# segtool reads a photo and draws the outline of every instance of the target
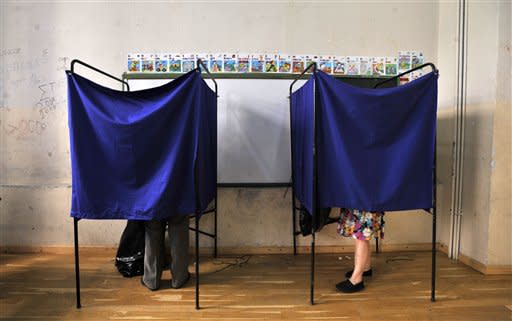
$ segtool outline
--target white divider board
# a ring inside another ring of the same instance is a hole
[[[281,183],[290,182],[291,178],[290,144],[289,86],[293,80],[237,79],[218,79],[218,183]],[[130,79],[129,83],[132,91],[158,86],[170,80],[164,79]],[[295,84],[294,89],[300,88],[305,81],[301,80]],[[205,79],[207,83],[213,88],[212,80]]]

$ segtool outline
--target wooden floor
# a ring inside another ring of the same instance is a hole
[[[317,254],[316,293],[316,305],[309,305],[309,255],[259,255],[243,258],[226,258],[212,259],[204,256],[202,263],[201,310],[194,310],[194,278],[184,289],[174,290],[167,286],[156,292],[151,292],[140,285],[140,278],[122,278],[114,268],[112,256],[101,252],[81,255],[82,309],[75,309],[74,267],[72,255],[54,254],[25,254],[21,255],[1,254],[0,271],[0,319],[5,320],[279,320],[498,320],[512,320],[512,276],[485,276],[459,263],[453,263],[443,254],[438,255],[438,302],[430,303],[430,252],[381,253],[375,256],[374,276],[367,280],[365,292],[348,295],[334,291],[334,284],[342,279],[342,274],[352,266],[352,259],[346,255]],[[167,285],[171,276],[167,271],[163,277]]]

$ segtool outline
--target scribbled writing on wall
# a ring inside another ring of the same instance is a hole
[[[0,67],[0,72],[5,74],[10,73],[19,73],[24,72],[28,70],[35,70],[40,67],[48,63],[48,58],[44,57],[38,57],[28,60],[20,60],[9,62],[3,63]]]
[[[54,94],[53,96],[55,82],[51,82],[38,86],[41,92],[40,100],[36,104],[36,108],[37,108],[41,119],[43,120],[47,118],[48,114],[56,109],[56,100]]]
[[[38,120],[27,120],[23,119],[14,124],[8,124],[6,130],[8,135],[12,135],[18,139],[22,139],[31,134],[41,135],[46,128],[47,128],[47,124]]]
[[[56,110],[58,105],[65,103],[65,99],[57,100],[56,95],[56,89],[64,84],[60,81],[58,82],[49,82],[37,85],[35,86],[39,92],[38,100],[34,103],[34,107],[37,111],[37,118],[27,119],[21,119],[16,122],[7,124],[4,128],[7,135],[15,137],[17,139],[24,139],[34,135],[40,135],[47,129],[48,125],[49,116]]]
[[[57,66],[56,70],[66,70],[68,67],[69,58],[67,57],[58,57],[57,62],[58,64],[58,68]]]
[[[0,109],[8,110],[12,107],[27,106],[28,101],[27,88],[35,85],[42,84],[41,75],[47,75],[48,64],[51,63],[51,59],[43,53],[40,57],[32,54],[29,55],[30,51],[23,50],[22,48],[8,48],[0,50],[0,56],[1,60],[0,67]]]
[[[5,49],[2,49],[0,52],[0,57],[6,56],[17,55],[21,53],[21,48],[9,48]]]

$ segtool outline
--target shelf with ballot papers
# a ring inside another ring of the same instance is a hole
[[[216,79],[258,79],[269,80],[273,79],[282,80],[292,80],[296,79],[298,75],[293,73],[271,73],[262,72],[260,73],[210,73]],[[334,75],[330,74],[330,76],[337,78],[349,84],[361,87],[372,88],[378,82],[391,78],[391,76],[383,76],[351,75]],[[122,76],[122,80],[153,79],[175,79],[183,75],[185,73],[160,73],[126,72]],[[311,74],[302,75],[301,79],[308,79]],[[203,78],[210,78],[209,74],[203,73]],[[396,84],[390,84],[383,87],[389,87],[396,86]]]

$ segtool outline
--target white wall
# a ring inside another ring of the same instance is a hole
[[[440,9],[449,4],[417,0],[405,2],[344,2],[318,1],[314,2],[282,1],[210,2],[134,3],[60,2],[51,3],[3,1],[1,7],[0,152],[0,245],[70,245],[72,241],[72,225],[68,214],[70,199],[70,177],[64,69],[68,68],[71,59],[78,58],[118,75],[124,71],[127,52],[157,52],[162,51],[197,52],[220,51],[305,53],[382,56],[395,56],[399,50],[421,50],[428,60],[437,63],[440,43],[454,46],[439,28],[448,26],[455,17]],[[291,225],[289,196],[284,189],[222,189],[219,193],[220,246],[287,246],[291,244]],[[430,217],[420,212],[389,214],[386,221],[386,243],[418,243],[430,241]],[[81,243],[92,245],[113,245],[117,243],[124,223],[111,221],[87,221],[80,224]],[[447,156],[451,137],[447,137],[440,146],[444,155],[439,166],[442,206],[440,217],[447,214],[451,163]],[[448,80],[440,89],[440,109],[452,107],[453,88]],[[334,225],[320,234],[320,245],[351,244],[334,236]],[[93,80],[114,87],[118,85],[86,71],[79,71]],[[443,135],[451,135],[448,118],[443,128]],[[446,67],[450,65],[449,59],[442,61]],[[204,225],[212,224],[209,216]],[[445,72],[441,69],[441,84]]]
[[[488,229],[490,206],[489,200],[490,190],[490,172],[492,140],[493,116],[496,100],[496,93],[497,53],[496,49],[498,36],[497,29],[497,4],[474,3],[469,5],[468,12],[468,49],[467,62],[469,67],[467,73],[467,96],[463,183],[463,214],[461,230],[461,254],[469,255],[482,263],[486,262],[487,250]]]
[[[512,118],[511,114],[512,104],[512,88],[511,77],[512,73],[511,52],[511,23],[512,9],[511,2],[501,2],[498,7],[499,15],[498,27],[499,31],[497,50],[498,54],[497,69],[496,108],[494,113],[493,146],[492,150],[493,160],[491,164],[491,193],[490,197],[491,207],[491,218],[489,224],[489,249],[487,263],[491,265],[512,265],[512,234],[510,230],[512,223],[511,209],[512,205],[512,165],[512,130],[511,126]]]
[[[510,33],[511,26],[510,21],[511,13],[510,2],[502,1],[491,1],[487,2],[469,2],[468,11],[468,40],[467,103],[463,183],[463,215],[462,219],[460,253],[486,265],[512,265],[511,210],[511,179],[510,170],[511,164],[510,147],[511,141],[510,120],[511,101],[510,97],[511,85],[510,48],[511,44]]]
[[[452,194],[452,180],[454,125],[454,112],[456,104],[456,81],[457,53],[457,2],[440,2],[438,8],[438,25],[437,66],[440,72],[439,83],[437,137],[437,204],[439,213],[438,218],[438,230],[439,234],[438,241],[445,246],[449,245],[450,231],[450,213]]]

